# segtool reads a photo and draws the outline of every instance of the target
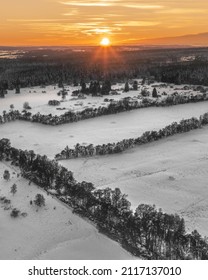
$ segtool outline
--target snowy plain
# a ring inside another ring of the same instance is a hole
[[[19,172],[18,168],[9,166],[8,163],[0,162],[0,197],[5,197],[12,202],[6,205],[0,200],[0,259],[61,259],[72,259],[76,260],[83,259],[96,259],[100,260],[105,259],[134,259],[134,257],[123,249],[119,244],[99,233],[95,226],[82,218],[72,213],[72,210],[50,195],[47,196],[45,192],[34,184],[29,185],[27,180],[16,176]],[[34,199],[37,193],[43,194],[46,200],[46,205],[40,208],[34,205],[30,205],[30,201]],[[16,208],[23,213],[27,213],[27,217],[22,217],[12,218],[10,215],[12,208]],[[10,170],[11,178],[9,181],[5,181],[2,177],[4,169]],[[17,184],[17,191],[14,195],[10,193],[10,189],[13,184]]]
[[[0,131],[1,137],[9,138],[14,147],[23,149],[32,150],[40,154],[44,154],[53,159],[56,154],[60,152],[68,145],[71,149],[78,143],[85,145],[92,144],[90,143],[97,145],[112,142],[116,142],[126,138],[133,138],[141,136],[145,131],[152,130],[158,130],[175,121],[179,122],[180,120],[193,117],[198,117],[208,111],[208,101],[185,104],[168,107],[152,107],[134,110],[127,112],[94,118],[73,123],[66,124],[55,126],[57,127],[23,121],[17,121],[4,124],[0,126]]]
[[[188,230],[197,229],[202,235],[208,235],[208,140],[208,127],[191,132],[170,137],[157,142],[138,147],[121,154],[89,158],[61,161],[60,163],[73,171],[75,179],[90,181],[100,188],[109,187],[113,188],[118,187],[127,195],[134,209],[141,203],[155,204],[157,208],[161,207],[165,211],[169,213],[178,213],[185,218]],[[0,248],[0,259],[115,259],[134,259],[131,255],[121,248],[118,244],[98,233],[93,225],[73,214],[71,210],[50,196],[46,196],[46,207],[38,211],[28,203],[38,193],[44,192],[33,184],[29,186],[27,181],[14,175],[10,182],[5,182],[2,178],[3,170],[8,169],[13,172],[10,166],[0,163],[0,196],[6,196],[11,200],[11,204],[22,211],[27,212],[28,216],[16,220],[10,217],[10,210],[4,210],[5,205],[0,205],[1,235]],[[40,124],[18,121],[4,124],[0,126],[0,138],[9,138],[13,147],[29,150],[33,150],[37,153],[53,158],[58,153],[67,145],[72,148],[76,143],[85,144],[100,144],[119,141],[125,138],[139,137],[146,130],[157,130],[175,121],[179,121],[184,118],[198,117],[208,111],[208,101],[167,107],[154,107],[135,110],[53,127]],[[46,105],[50,99],[60,99],[54,86],[49,86],[44,89],[39,87],[32,89],[21,89],[21,94],[17,95],[10,91],[5,98],[0,100],[0,114],[5,110],[9,110],[11,104],[17,109],[21,110],[24,102],[29,101],[32,113],[40,112],[46,114],[63,114],[66,110],[58,110],[54,107]],[[75,110],[82,109],[87,106],[104,106],[104,97],[91,97],[81,100],[70,100],[70,94],[60,106]],[[129,93],[108,97],[116,99],[126,96],[136,96],[140,92],[130,91]],[[10,192],[11,183],[16,183],[19,191],[13,196]],[[157,89],[160,93],[165,90],[170,93],[177,89],[173,85],[165,88]],[[84,104],[77,106],[73,105],[82,101]],[[184,95],[187,91],[183,91],[181,86],[181,91]],[[68,91],[72,92],[71,86]],[[149,85],[149,90],[153,88]]]
[[[113,189],[119,187],[124,194],[127,194],[134,210],[141,203],[156,205],[157,209],[161,208],[166,212],[174,214],[177,213],[184,217],[187,226],[187,230],[191,231],[196,229],[203,235],[208,236],[208,140],[208,127],[204,128],[179,135],[172,136],[166,139],[140,146],[120,154],[115,155],[97,156],[93,158],[73,159],[61,161],[61,164],[73,171],[75,178],[92,182],[96,187],[101,188],[109,187]]]

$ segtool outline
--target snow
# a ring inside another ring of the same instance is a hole
[[[97,156],[93,158],[76,159],[61,161],[63,165],[73,171],[74,175],[77,180],[85,180],[94,183],[97,188],[104,188],[109,187],[113,189],[116,187],[120,188],[122,192],[127,194],[134,210],[140,203],[155,204],[157,208],[161,208],[166,212],[174,214],[177,213],[183,216],[186,222],[188,230],[197,229],[202,235],[208,235],[208,132],[208,127],[183,134],[173,136],[166,139],[137,147],[121,154],[101,156]]]
[[[20,88],[20,94],[15,94],[15,90],[8,90],[8,94],[0,101],[0,113],[1,115],[3,110],[10,111],[10,105],[13,104],[15,109],[22,111],[24,102],[28,102],[32,109],[29,111],[34,114],[39,112],[43,114],[61,115],[69,110],[76,111],[82,110],[86,108],[97,108],[100,106],[107,106],[110,102],[104,102],[104,98],[110,99],[119,100],[125,97],[139,98],[138,101],[141,101],[142,97],[141,94],[141,90],[146,89],[152,96],[152,91],[155,85],[156,86],[158,94],[161,95],[160,99],[163,99],[162,93],[165,92],[169,95],[177,91],[179,95],[180,94],[185,95],[190,95],[201,94],[194,90],[195,86],[188,85],[189,90],[183,90],[185,85],[175,86],[171,84],[166,84],[156,83],[152,85],[141,85],[141,80],[138,80],[138,91],[132,90],[128,92],[123,92],[124,84],[120,83],[112,86],[112,90],[116,90],[120,95],[110,95],[99,97],[93,97],[90,95],[85,95],[85,99],[81,99],[72,96],[72,92],[76,90],[80,90],[82,88],[79,86],[76,87],[72,86],[65,86],[65,90],[67,90],[68,94],[62,103],[62,97],[56,94],[62,89],[57,87],[57,85],[52,85],[44,87],[39,86],[30,88]],[[47,101],[55,99],[61,101],[61,104],[58,106],[49,106]]]
[[[18,168],[13,169],[6,163],[0,162],[0,196],[5,196],[10,199],[12,208],[16,208],[23,212],[27,213],[27,217],[18,217],[14,218],[10,217],[11,209],[4,211],[4,204],[0,201],[0,218],[1,222],[0,227],[0,259],[72,259],[76,260],[83,259],[95,259],[99,260],[106,259],[135,259],[117,243],[106,237],[98,232],[94,225],[88,222],[76,215],[72,213],[71,209],[61,203],[56,199],[45,193],[34,184],[28,185],[28,181],[20,177],[17,179]],[[34,205],[30,205],[30,200],[34,199],[37,193],[43,194],[46,200],[46,206],[39,208]],[[2,176],[5,169],[9,170],[11,175],[10,181],[5,181]],[[17,193],[13,195],[10,192],[10,188],[15,182],[17,186]]]
[[[67,145],[72,148],[76,143],[85,144],[101,144],[111,142],[116,142],[126,138],[134,138],[139,136],[147,130],[157,130],[166,126],[175,121],[179,121],[184,118],[198,117],[202,114],[208,111],[208,101],[203,102],[191,103],[168,107],[153,107],[141,109],[105,116],[80,121],[76,123],[72,123],[56,126],[49,126],[36,123],[21,121],[17,121],[4,124],[0,126],[0,137],[9,138],[13,146],[17,148],[32,150],[40,154],[45,154],[51,158],[64,149]]]
[[[208,127],[184,134],[178,135],[149,144],[138,147],[121,154],[91,158],[61,161],[63,165],[74,172],[74,177],[79,181],[84,180],[92,182],[99,188],[109,187],[113,188],[118,187],[127,194],[134,208],[141,203],[154,204],[169,213],[178,213],[185,218],[188,230],[196,229],[202,234],[208,235],[208,144],[207,140]],[[0,195],[11,199],[11,206],[27,213],[27,217],[10,218],[10,210],[4,210],[4,206],[0,203],[0,259],[134,259],[131,255],[121,248],[119,244],[100,234],[94,226],[78,216],[73,214],[71,210],[51,196],[46,194],[34,184],[29,185],[25,179],[16,177],[17,169],[8,183],[2,179],[3,172],[6,168],[12,173],[11,167],[0,161]],[[175,121],[179,121],[184,118],[198,117],[208,111],[208,102],[200,102],[167,107],[154,107],[135,110],[57,126],[50,126],[22,121],[7,123],[0,126],[0,138],[9,138],[14,147],[23,149],[32,150],[41,155],[45,154],[52,158],[66,146],[73,147],[76,143],[85,144],[100,144],[119,141],[125,138],[134,138],[139,136],[147,130],[157,130]],[[57,96],[58,88],[54,89],[54,85],[44,88],[36,87],[32,89],[21,89],[21,94],[17,95],[13,91],[9,91],[5,98],[0,100],[0,111],[9,110],[10,104],[14,104],[15,109],[21,110],[24,102],[28,101],[32,108],[31,113],[39,112],[46,114],[63,114],[65,110],[56,110],[56,106],[47,106],[48,100],[62,98]],[[137,96],[140,91],[131,91],[127,94],[120,91],[121,95],[101,97],[88,97],[82,100],[69,101],[71,95],[59,106],[74,110],[82,109],[87,106],[101,106],[105,97],[119,99],[125,96]],[[37,208],[29,203],[37,193],[42,193],[46,199],[46,206],[36,212]],[[156,88],[159,93],[165,91],[169,94],[177,90],[184,94],[190,91],[182,90],[183,86],[164,85]],[[13,196],[9,191],[13,183],[17,183],[17,193]],[[70,93],[78,88],[66,87]],[[76,102],[83,102],[83,106],[76,106]],[[151,92],[153,86],[145,86]],[[114,86],[122,88],[122,84]],[[193,88],[190,86],[191,93]]]

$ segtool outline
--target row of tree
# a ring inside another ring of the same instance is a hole
[[[86,108],[81,111],[69,111],[59,116],[50,114],[46,115],[39,113],[33,114],[25,109],[21,113],[20,111],[11,109],[10,112],[3,111],[3,115],[0,115],[0,124],[3,123],[16,120],[18,119],[27,121],[36,122],[48,125],[57,125],[79,121],[104,115],[115,114],[121,112],[147,107],[156,106],[168,106],[187,103],[194,102],[204,101],[208,100],[208,95],[202,93],[194,95],[174,95],[168,96],[162,99],[157,99],[143,98],[141,102],[140,102],[129,97],[126,97],[120,100],[116,100],[112,101],[106,106],[100,106],[97,108]],[[54,105],[54,101],[50,101],[50,105]],[[28,108],[31,109],[28,103]]]
[[[208,113],[204,113],[199,119],[193,117],[189,119],[182,119],[179,123],[175,122],[163,128],[158,131],[148,131],[144,132],[141,136],[136,138],[124,139],[116,143],[111,143],[100,145],[95,146],[92,144],[85,146],[78,143],[76,144],[74,149],[70,149],[68,146],[63,150],[54,157],[58,160],[68,159],[72,158],[85,157],[99,155],[103,155],[119,153],[131,148],[135,147],[135,145],[140,145],[148,143],[162,139],[166,137],[181,133],[187,132],[201,127],[208,124]]]
[[[92,220],[100,230],[122,244],[123,247],[130,251],[134,255],[151,259],[208,259],[208,245],[207,240],[200,235],[196,230],[191,233],[186,233],[184,219],[176,215],[170,215],[162,212],[162,209],[158,210],[153,206],[142,204],[133,212],[130,207],[131,205],[126,195],[122,194],[119,188],[113,190],[109,188],[103,189],[95,189],[92,183],[88,183],[84,181],[80,183],[75,180],[71,171],[60,165],[54,160],[49,160],[47,157],[36,154],[32,151],[25,151],[12,147],[9,140],[4,138],[0,140],[0,160],[6,160],[19,167],[23,176],[46,190],[55,189],[58,198],[72,207],[75,212]]]
[[[103,95],[108,95],[111,91],[111,84],[112,84],[110,80],[104,80],[103,82],[97,81],[91,81],[88,88],[87,84],[83,81],[80,82],[81,89],[81,93],[86,94],[92,94],[92,96]],[[136,79],[133,83],[132,87],[130,87],[129,83],[130,82],[126,81],[124,87],[124,92],[129,92],[131,88],[132,90],[138,90],[138,82]]]

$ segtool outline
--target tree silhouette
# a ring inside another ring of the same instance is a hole
[[[136,81],[134,81],[133,86],[133,90],[138,90],[138,82]]]
[[[34,201],[35,205],[40,206],[38,207],[45,206],[45,199],[43,195],[41,194],[37,194]]]
[[[7,170],[5,170],[3,176],[3,177],[7,182],[10,178],[10,172]]]
[[[153,88],[152,97],[157,98],[158,96],[156,88]]]
[[[128,92],[129,90],[129,85],[128,81],[125,83],[124,92]]]
[[[11,188],[11,191],[10,192],[14,195],[17,191],[17,185],[15,184],[13,184]]]

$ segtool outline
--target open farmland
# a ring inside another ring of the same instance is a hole
[[[11,175],[11,179],[7,182],[0,176],[0,197],[5,197],[12,202],[7,204],[0,200],[0,219],[1,221],[0,230],[2,238],[0,240],[0,259],[82,259],[132,259],[134,258],[117,243],[107,238],[99,232],[93,225],[74,214],[72,214],[72,210],[51,196],[47,196],[43,191],[34,184],[29,185],[27,180],[16,176],[19,172],[18,168],[12,168],[7,164],[0,162],[0,174],[6,169],[10,171]],[[30,205],[30,200],[33,200],[37,193],[43,194],[46,198],[46,206],[41,208],[34,205]],[[28,215],[25,217],[12,218],[10,214],[13,208],[15,208]],[[10,194],[10,189],[13,184],[17,184],[17,194]]]
[[[75,159],[60,161],[63,165],[73,171],[75,176],[79,180],[84,180],[93,182],[96,187],[103,188],[109,187],[113,189],[118,186],[124,194],[126,192],[134,210],[140,203],[153,204],[169,213],[177,213],[183,216],[187,223],[187,227],[190,231],[196,228],[202,235],[208,235],[208,140],[208,127],[205,128],[179,135],[173,136],[157,142],[146,144],[123,153],[115,155],[97,156],[93,158]]]
[[[157,90],[158,95],[158,102],[167,97],[177,93],[178,95],[187,96],[203,95],[199,89],[203,88],[205,92],[208,91],[207,87],[201,87],[184,85],[177,86],[170,84],[155,83],[150,85],[142,85],[141,80],[137,80],[138,84],[138,90],[133,90],[131,84],[129,86],[131,90],[127,92],[124,92],[124,84],[120,83],[112,86],[112,90],[110,96],[99,96],[93,97],[90,95],[76,96],[78,95],[73,96],[73,91],[81,91],[81,86],[66,86],[64,87],[67,94],[63,100],[61,94],[57,95],[62,90],[56,86],[58,85],[53,85],[42,87],[38,86],[30,88],[21,88],[20,94],[15,94],[15,90],[8,90],[4,99],[1,99],[0,106],[0,115],[3,110],[10,111],[10,105],[13,104],[15,109],[20,111],[23,110],[23,106],[24,102],[28,102],[31,107],[30,112],[33,114],[40,112],[42,114],[50,114],[58,116],[70,110],[75,111],[79,111],[88,108],[98,108],[100,105],[105,107],[112,101],[117,101],[127,97],[137,100],[140,104],[144,96],[141,95],[142,90],[146,92],[149,99],[154,100],[152,93],[154,86]],[[48,106],[48,100],[57,100],[61,102],[59,106]]]
[[[55,154],[60,152],[67,145],[72,148],[77,143],[84,144],[102,144],[110,142],[119,141],[125,138],[132,138],[137,137],[146,131],[151,130],[157,130],[166,126],[175,121],[179,121],[184,118],[198,117],[208,111],[208,101],[193,104],[193,103],[167,107],[153,107],[140,109],[122,113],[99,117],[92,119],[85,120],[74,123],[65,124],[53,127],[51,126],[28,122],[22,121],[17,121],[8,123],[1,125],[1,137],[5,137],[10,139],[13,146],[23,149],[34,150],[36,153],[45,154],[51,158],[54,158]]]
[[[96,188],[120,188],[123,193],[127,194],[133,210],[141,203],[155,205],[170,214],[178,213],[185,219],[188,232],[196,229],[203,235],[208,235],[208,194],[207,189],[208,145],[207,141],[208,131],[207,127],[194,131],[174,136],[135,148],[121,154],[72,160],[60,161],[62,165],[73,172],[75,180],[92,182]],[[93,225],[73,214],[71,210],[49,195],[46,199],[46,206],[38,211],[28,203],[37,192],[44,193],[34,184],[28,185],[28,181],[22,178],[16,178],[14,173],[11,181],[6,182],[1,178],[1,184],[0,195],[9,197],[12,206],[25,212],[29,215],[14,221],[9,214],[9,209],[4,211],[4,205],[0,208],[2,219],[5,221],[2,234],[6,236],[5,244],[10,244],[9,247],[3,247],[1,258],[34,259],[134,259],[120,245],[101,235]],[[31,150],[40,155],[47,155],[51,160],[67,145],[71,148],[78,143],[85,145],[92,144],[97,145],[140,136],[146,131],[159,130],[170,124],[181,120],[200,116],[208,111],[208,101],[184,104],[175,106],[142,108],[116,114],[101,116],[77,122],[54,126],[20,120],[4,123],[0,125],[1,138],[9,138],[12,146],[18,149]],[[0,111],[8,110],[11,104],[21,111],[24,101],[28,101],[32,108],[31,113],[54,114],[64,110],[56,110],[56,107],[47,105],[49,99],[57,99],[57,90],[52,86],[44,88],[39,87],[32,89],[21,89],[21,95],[10,91],[0,104]],[[104,97],[95,97],[89,96],[82,100],[71,100],[72,86],[69,90],[70,94],[60,106],[74,111],[90,106],[96,107],[103,106]],[[120,88],[120,94],[108,97],[117,100],[125,96],[136,96],[135,90],[124,94]],[[10,184],[16,182],[19,191],[13,197],[10,193]],[[5,166],[5,162],[1,162],[1,175],[6,168],[13,172],[10,165]],[[176,88],[169,86],[168,91],[171,95]],[[181,94],[186,94],[186,90],[181,86]],[[157,86],[158,92],[162,93],[164,89]],[[36,229],[42,229],[41,238]],[[142,100],[137,91],[137,99]],[[76,102],[83,102],[77,107]],[[34,241],[29,244],[30,238]],[[22,230],[28,227],[28,231]],[[149,92],[152,87],[148,86]],[[15,244],[20,244],[18,248]]]

